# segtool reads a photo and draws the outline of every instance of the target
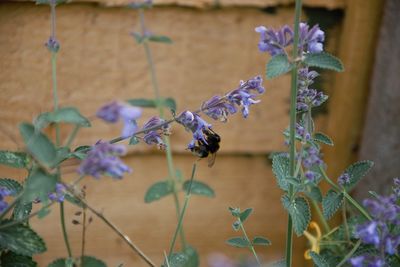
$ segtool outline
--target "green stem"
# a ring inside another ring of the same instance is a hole
[[[352,249],[343,259],[336,267],[340,267],[344,265],[344,264],[348,262],[348,261],[353,255],[361,244],[361,240],[358,240],[357,242]]]
[[[322,166],[319,166],[320,173],[321,173],[325,181],[327,181],[333,188],[335,190],[340,193],[341,191],[344,195],[345,199],[347,199],[350,203],[352,205],[367,219],[371,221],[372,219],[371,217],[365,209],[344,190],[343,190],[332,181],[327,175],[325,171]]]
[[[185,195],[185,199],[183,207],[181,213],[180,211],[180,216],[178,222],[173,238],[170,245],[170,249],[169,251],[168,258],[170,258],[173,252],[178,234],[179,233],[183,223],[183,218],[185,214],[189,201],[191,195],[192,185],[193,182],[196,169],[196,164],[193,164],[192,172],[187,193]]]
[[[248,237],[242,222],[239,217],[238,219],[240,223],[240,227],[243,233],[246,240],[249,244],[249,248],[253,254],[258,264],[258,266],[261,266],[261,264],[257,254],[249,238]]]
[[[311,199],[311,202],[324,228],[324,230],[327,234],[328,233],[332,230],[331,229],[329,225],[323,215],[321,211],[321,209],[317,202],[315,200]]]
[[[83,261],[85,253],[85,249],[86,233],[86,209],[84,206],[82,213],[83,211],[82,228],[82,232],[81,249],[81,267],[83,267]]]
[[[346,199],[343,200],[342,209],[342,217],[345,230],[346,239],[349,243],[350,241],[350,235],[348,223],[347,219],[346,208]]]
[[[70,257],[72,257],[72,254],[70,244],[68,239],[68,235],[66,229],[65,221],[64,206],[64,202],[60,202],[60,218],[63,235],[65,244],[67,249],[68,255]]]
[[[290,145],[290,153],[289,162],[290,176],[293,177],[295,173],[295,163],[296,165],[295,157],[296,153],[295,140],[296,112],[296,108],[298,75],[298,67],[295,63],[291,72],[291,90],[290,113],[290,135],[289,139]],[[292,56],[294,61],[296,61],[298,54],[299,31],[299,27],[301,12],[302,0],[296,0],[295,12],[294,31],[293,56]],[[290,215],[288,215],[287,231],[286,244],[286,256],[285,258],[287,267],[291,267],[292,263],[293,224],[292,219]],[[294,194],[294,190],[293,185],[289,185],[289,196],[292,201]]]
[[[145,49],[146,57],[150,74],[152,87],[156,100],[156,105],[159,112],[160,118],[164,119],[164,111],[163,106],[161,102],[161,97],[156,74],[155,66],[152,55],[151,50],[146,39],[143,43]],[[180,205],[178,195],[176,189],[176,178],[175,171],[169,137],[164,135],[163,140],[166,146],[166,154],[169,177],[170,180],[174,189],[173,191],[173,195],[175,206],[177,219],[179,220],[180,216]],[[144,11],[143,9],[139,9],[139,16],[142,34],[144,36],[146,33],[146,28],[145,24]],[[179,227],[181,242],[183,248],[186,248],[186,242],[183,227]]]
[[[52,71],[53,97],[54,107],[54,111],[57,111],[58,109],[58,102],[57,83],[57,78],[56,71],[57,73],[56,64],[57,61],[56,58],[57,53],[55,52],[51,52],[51,59]],[[60,142],[60,128],[58,123],[55,123],[56,137],[56,145],[59,146]]]
[[[79,125],[75,125],[75,126],[72,131],[67,140],[65,145],[66,147],[70,147],[70,146],[74,140],[80,128],[80,126]]]
[[[14,198],[14,199],[0,215],[0,221],[2,221],[5,216],[18,202],[23,194],[23,192],[21,192],[21,193]]]

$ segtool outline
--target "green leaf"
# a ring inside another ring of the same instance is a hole
[[[39,211],[37,216],[39,219],[43,219],[44,218],[48,215],[50,214],[51,210],[50,208],[42,207]]]
[[[288,175],[289,177],[289,160],[286,155],[281,154],[277,154],[273,156],[272,163],[272,170],[277,180],[277,182],[280,188],[285,191],[288,191],[289,186],[287,180]]]
[[[64,107],[52,112],[46,112],[39,115],[36,119],[34,124],[35,124],[36,129],[40,130],[45,127],[52,123],[69,123],[74,124],[81,127],[90,127],[91,125],[89,120],[80,114],[79,110],[73,107]]]
[[[13,211],[12,218],[14,220],[19,220],[25,218],[31,213],[32,209],[32,204],[31,202],[25,203],[21,201],[18,201]]]
[[[323,214],[326,219],[330,219],[336,212],[340,207],[342,205],[344,196],[343,193],[338,193],[331,189],[327,193],[322,202]]]
[[[247,208],[246,210],[240,213],[239,217],[242,223],[244,223],[248,217],[249,217],[253,210],[252,208]]]
[[[175,112],[177,108],[176,101],[172,98],[165,98],[163,102],[164,106],[168,107],[171,111]]]
[[[137,44],[141,44],[146,38],[147,37],[143,37],[140,33],[136,32],[132,32],[131,34],[134,38]]]
[[[17,181],[12,179],[4,178],[0,178],[0,187],[6,188],[6,189],[10,191],[12,196],[16,196],[17,195],[21,192],[22,188],[22,185]]]
[[[313,137],[314,141],[315,141],[328,145],[333,146],[334,144],[331,138],[328,136],[320,132],[318,132],[314,134],[314,139]]]
[[[185,265],[185,267],[196,267],[200,266],[200,262],[199,255],[195,248],[191,247],[193,246],[187,245],[185,251],[183,252],[187,255],[188,259]]]
[[[81,208],[85,208],[86,206],[86,205],[82,203],[79,199],[69,194],[65,194],[65,200],[66,200],[72,204],[73,204]]]
[[[78,158],[76,159],[81,159],[81,160],[86,158],[88,152],[91,148],[91,146],[79,146],[72,152],[70,156],[73,157]]]
[[[318,186],[310,186],[307,191],[306,189],[304,192],[307,196],[315,201],[320,202],[322,202],[323,197],[320,189]]]
[[[189,260],[188,256],[184,253],[174,253],[168,258],[169,266],[172,267],[185,267],[187,263]],[[167,265],[165,262],[163,266],[165,266],[166,267]]]
[[[363,161],[360,161],[355,163],[351,165],[344,171],[345,173],[349,174],[350,178],[350,182],[344,186],[347,191],[349,191],[354,188],[359,181],[368,173],[373,166],[374,162],[367,160]]]
[[[319,267],[329,267],[329,265],[325,258],[322,256],[312,251],[310,251],[309,254],[311,257],[315,265]]]
[[[304,60],[304,63],[309,66],[333,70],[339,72],[343,71],[344,69],[342,62],[339,59],[328,53],[322,52],[324,53],[311,53],[307,54]]]
[[[292,69],[292,66],[288,60],[287,56],[284,54],[280,54],[272,57],[267,64],[266,69],[266,74],[268,80],[281,75],[284,74]]]
[[[34,126],[28,123],[21,123],[19,127],[21,135],[22,136],[28,150],[32,155],[36,159],[41,162],[48,167],[52,165],[56,157],[56,150],[54,144],[49,140],[47,136],[40,132],[35,131]]]
[[[107,267],[107,266],[103,261],[91,256],[84,256],[82,262],[81,267]],[[69,261],[70,260],[63,258],[59,258],[61,259],[58,259],[49,264],[48,267],[66,267],[67,261]]]
[[[295,198],[294,201],[290,201],[290,199],[287,194],[282,197],[282,203],[284,207],[289,213],[292,219],[294,229],[297,235],[300,236],[303,234],[304,230],[306,230],[311,219],[311,214],[309,205],[307,201],[304,197],[300,197],[300,196]]]
[[[17,224],[6,228],[0,229],[0,247],[4,248],[21,255],[29,256],[46,251],[46,247],[44,242],[40,236],[35,232],[27,226],[21,224]]]
[[[2,151],[0,151],[0,152],[0,164],[1,164],[16,168],[26,168],[29,163],[29,160],[27,154],[23,152]]]
[[[146,203],[148,203],[161,199],[161,198],[173,193],[173,189],[169,181],[163,181],[159,182],[154,183],[156,184],[151,185],[149,189],[147,191],[144,199]]]
[[[258,236],[254,237],[254,238],[252,242],[253,245],[260,245],[264,246],[271,245],[271,241],[264,237]]]
[[[38,198],[43,202],[48,200],[48,194],[54,191],[57,179],[55,175],[50,175],[40,168],[37,168],[32,171],[28,177],[25,186],[25,190],[21,200],[25,203],[30,202]]]
[[[172,41],[169,37],[162,35],[152,35],[148,37],[148,40],[154,42],[158,42],[170,44],[172,43]]]
[[[135,99],[131,99],[127,100],[128,103],[133,106],[145,108],[155,108],[157,107],[156,102],[154,99],[137,98]]]
[[[204,183],[199,181],[194,181],[196,180],[192,181],[191,190],[191,194],[200,195],[212,198],[212,197],[216,197],[215,196],[214,190],[211,187]],[[188,180],[183,183],[183,190],[186,192],[188,192],[190,184],[190,180]]]
[[[3,252],[1,256],[1,266],[4,267],[36,267],[37,263],[33,261],[31,257],[16,254],[13,252],[9,251],[7,252]]]
[[[235,238],[231,238],[225,242],[231,246],[239,248],[246,248],[250,246],[251,245],[245,238],[241,237],[233,237]]]
[[[135,136],[132,136],[129,141],[129,145],[135,145],[139,143],[139,139]]]

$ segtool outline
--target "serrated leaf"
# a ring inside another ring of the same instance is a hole
[[[294,201],[290,201],[290,198],[286,195],[285,194],[282,198],[282,203],[284,207],[289,213],[292,219],[293,223],[293,227],[297,235],[300,236],[303,234],[304,230],[306,230],[310,222],[311,218],[311,214],[309,205],[307,201],[304,197],[300,197],[300,196],[295,198]]]
[[[328,145],[333,146],[334,144],[331,138],[328,136],[320,132],[318,132],[314,134],[314,139],[313,137],[314,141],[315,141]]]
[[[191,186],[191,194],[200,195],[212,198],[212,197],[216,197],[215,196],[214,190],[211,187],[206,184],[202,182],[193,180]],[[188,180],[183,183],[183,190],[186,192],[188,192],[190,184],[190,180]]]
[[[323,197],[320,189],[318,186],[310,186],[309,189],[304,191],[304,192],[307,196],[315,201],[320,202],[322,202]]]
[[[336,212],[340,207],[342,205],[344,196],[343,193],[338,193],[332,189],[327,192],[327,193],[322,202],[323,214],[326,219],[330,219]]]
[[[231,246],[239,248],[246,248],[250,246],[251,245],[245,238],[241,237],[235,237],[227,240],[226,243],[230,245]]]
[[[135,136],[132,136],[129,141],[129,145],[135,145],[139,143],[139,139]]]
[[[28,217],[32,210],[32,204],[31,202],[25,203],[21,201],[18,201],[13,211],[12,218],[14,220],[18,220]]]
[[[56,176],[48,174],[40,168],[36,168],[31,172],[26,181],[24,193],[21,200],[25,203],[27,202],[31,202],[37,198],[44,202],[48,200],[48,194],[55,191],[55,186],[57,181]]]
[[[41,114],[36,118],[35,122],[35,126],[38,131],[52,123],[68,123],[80,126],[81,127],[90,127],[91,125],[89,120],[82,115],[79,110],[74,107],[64,107],[52,112],[46,112]]]
[[[23,152],[2,151],[0,151],[0,152],[0,164],[1,164],[16,168],[26,168],[29,163],[29,160],[27,154]]]
[[[288,60],[287,56],[284,54],[280,54],[272,57],[267,64],[266,69],[266,75],[267,79],[271,79],[278,76],[282,75],[291,70],[292,66]]]
[[[19,127],[20,132],[22,137],[28,150],[32,155],[36,159],[41,162],[45,165],[49,167],[52,165],[55,160],[57,153],[54,144],[49,140],[47,136],[42,133],[35,130],[34,126],[28,123],[21,123]]]
[[[272,170],[277,180],[278,185],[282,190],[287,191],[289,187],[287,180],[287,178],[289,175],[289,160],[285,155],[281,154],[277,154],[273,156],[272,163]]]
[[[158,42],[170,44],[172,43],[172,41],[169,37],[162,35],[152,35],[148,37],[148,40],[154,42]]]
[[[20,193],[22,189],[22,185],[17,181],[12,179],[4,178],[0,178],[0,187],[2,187],[10,191],[11,195],[14,196],[18,195],[18,193]]]
[[[240,213],[239,217],[242,223],[244,223],[248,217],[249,217],[253,210],[252,208],[247,208],[246,210]]]
[[[6,228],[0,229],[0,247],[4,248],[21,255],[27,256],[31,256],[46,251],[46,247],[44,242],[40,236],[26,225],[18,224]]]
[[[37,263],[30,258],[32,257],[15,254],[14,252],[9,251],[7,252],[3,252],[1,256],[1,266],[4,267],[36,267]]]
[[[189,245],[190,246],[186,246],[186,248],[184,252],[187,255],[188,259],[185,265],[185,267],[196,267],[200,266],[200,261],[198,251],[197,253],[196,249]]]
[[[264,246],[271,245],[271,241],[268,239],[264,237],[258,236],[254,237],[254,238],[252,242],[253,245],[260,245]]]
[[[84,256],[82,260],[81,267],[107,267],[107,266],[103,261],[91,256]],[[48,267],[66,267],[67,261],[69,261],[69,259],[61,258],[62,259],[58,259],[49,264]]]
[[[322,256],[312,251],[310,251],[309,254],[311,257],[315,265],[319,267],[329,267],[329,265],[325,258]]]
[[[340,72],[344,70],[343,64],[342,63],[339,59],[328,53],[322,52],[324,53],[311,53],[307,54],[304,60],[304,63],[309,66],[332,70]]]
[[[349,183],[344,185],[345,189],[349,191],[354,188],[359,181],[368,173],[373,166],[374,162],[368,160],[362,161],[361,161],[354,163],[347,168],[344,172],[350,175],[350,181]]]
[[[148,203],[161,199],[161,198],[173,193],[173,189],[169,181],[162,181],[158,182],[154,183],[156,184],[151,185],[149,189],[147,191],[144,199],[146,203]]]

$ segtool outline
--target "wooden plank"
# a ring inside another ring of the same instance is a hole
[[[254,213],[246,224],[249,236],[263,235],[271,239],[273,245],[265,248],[258,248],[257,251],[264,260],[280,259],[284,254],[286,223],[286,214],[281,205],[280,199],[283,192],[277,188],[268,160],[262,156],[253,157],[219,156],[213,168],[208,168],[206,160],[199,163],[196,179],[206,183],[216,190],[216,198],[210,199],[194,195],[190,200],[188,212],[185,218],[185,231],[190,244],[198,248],[201,255],[201,266],[206,266],[207,257],[213,253],[219,252],[236,258],[240,255],[252,256],[249,252],[232,248],[225,244],[226,239],[239,235],[231,228],[232,218],[227,209],[230,206],[245,207],[254,207]],[[176,219],[173,201],[171,197],[149,204],[143,203],[144,194],[150,185],[166,177],[167,171],[165,160],[162,156],[148,156],[130,156],[123,160],[132,167],[134,172],[118,182],[107,178],[98,180],[88,177],[83,182],[87,187],[87,197],[89,202],[101,211],[118,226],[146,253],[159,264],[162,260],[163,251],[167,250],[176,224]],[[123,262],[127,266],[146,266],[125,244],[98,219],[94,217],[94,222],[88,227],[87,253],[104,259],[111,267]],[[42,220],[34,219],[30,225],[44,237],[49,251],[36,257],[40,266],[46,266],[52,259],[66,255],[58,218],[59,214],[56,206],[49,216]],[[81,227],[71,223],[72,219],[78,219],[72,214],[79,209],[66,203],[67,228],[70,235],[74,255],[78,256],[80,252]],[[176,159],[176,166],[182,170],[184,177],[189,177],[194,158],[179,155]],[[303,239],[296,238],[295,255],[295,263],[303,262],[305,243]],[[15,170],[2,167],[1,172],[4,177],[15,177]],[[19,177],[24,177],[20,172]]]
[[[275,6],[294,4],[295,0],[154,0],[154,5],[159,6],[165,6],[176,5],[185,7],[200,8],[228,7],[242,6],[263,8],[268,7],[277,7]],[[303,2],[304,6],[313,7],[321,7],[331,9],[345,8],[346,0],[304,0]],[[134,1],[130,0],[69,0],[68,3],[80,3],[84,2],[89,3],[98,3],[98,4],[110,7],[116,7],[125,6]],[[24,1],[30,1],[28,0],[10,0],[20,2]]]
[[[215,94],[222,94],[237,87],[240,80],[249,78],[264,72],[267,56],[258,52],[257,47],[258,37],[253,28],[261,23],[275,27],[291,22],[292,12],[290,8],[280,8],[275,16],[252,9],[228,9],[206,12],[193,9],[165,8],[156,8],[147,14],[153,32],[170,35],[174,41],[173,45],[152,44],[163,96],[176,96],[179,110],[199,108],[202,102]],[[58,8],[57,36],[61,43],[58,65],[59,98],[62,106],[78,105],[84,115],[91,117],[100,106],[115,99],[125,99],[139,97],[153,97],[143,50],[128,33],[138,27],[136,11],[119,8],[102,8],[90,5],[65,5]],[[37,114],[52,109],[50,56],[43,44],[48,39],[49,9],[45,6],[9,3],[0,5],[0,52],[0,84],[2,108],[0,112],[2,127],[0,144],[2,148],[15,149],[20,143],[15,144],[10,138],[18,139],[17,122],[32,121]],[[286,76],[264,84],[268,91],[261,97],[262,103],[252,107],[250,116],[246,121],[237,114],[226,126],[216,122],[215,128],[223,137],[221,152],[263,153],[284,149],[281,132],[287,126],[289,77]],[[109,139],[119,135],[121,125],[111,127],[96,119],[91,130],[83,130],[77,144],[93,143],[100,139]],[[175,126],[172,140],[177,151],[183,151],[191,137],[181,127]],[[146,111],[143,117],[148,118],[156,111]],[[146,150],[146,146],[138,146],[139,150]]]
[[[388,0],[385,5],[383,22],[381,26],[378,39],[379,43],[377,50],[368,108],[361,146],[360,158],[373,160],[375,165],[371,172],[364,178],[362,183],[356,193],[356,196],[361,199],[367,197],[369,190],[375,190],[382,194],[386,194],[393,178],[399,176],[400,170],[399,160],[400,146],[400,105],[398,104],[400,100],[400,87],[398,81],[400,66],[398,59],[400,58],[400,28],[398,25],[398,14],[400,14],[400,2],[395,0]]]
[[[356,159],[358,145],[360,140],[361,132],[364,121],[365,109],[369,86],[373,60],[374,60],[374,53],[380,21],[383,1],[377,0],[366,1],[360,0],[348,1],[338,57],[343,61],[345,68],[345,72],[336,74],[334,85],[328,106],[330,114],[327,126],[327,133],[334,140],[335,146],[325,150],[326,155],[325,159],[328,166],[328,173],[335,180],[346,167]]]

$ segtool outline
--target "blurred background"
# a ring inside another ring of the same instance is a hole
[[[328,103],[316,113],[317,128],[334,139],[335,147],[324,147],[323,151],[329,174],[335,180],[345,168],[357,159],[372,159],[377,165],[354,194],[361,200],[368,190],[385,191],[393,178],[400,175],[400,86],[396,80],[400,73],[400,26],[396,23],[400,8],[400,0],[304,0],[303,19],[311,24],[318,23],[326,33],[326,50],[342,59],[347,70],[343,73],[323,72],[316,86],[330,96]],[[196,178],[210,185],[216,192],[215,198],[191,197],[184,223],[185,234],[190,244],[198,249],[201,256],[201,266],[208,266],[207,259],[216,253],[222,253],[234,259],[251,254],[225,245],[225,240],[237,234],[231,228],[232,219],[227,207],[254,207],[254,213],[246,224],[249,236],[262,235],[270,239],[274,245],[257,250],[263,260],[275,260],[283,258],[287,217],[280,204],[281,191],[276,186],[268,156],[273,152],[285,150],[282,133],[288,124],[290,77],[286,75],[272,81],[263,81],[267,91],[261,98],[262,102],[252,107],[248,120],[234,115],[227,124],[215,123],[214,128],[223,139],[214,167],[208,169],[206,159],[200,162]],[[258,36],[253,29],[260,25],[276,28],[293,22],[294,0],[154,0],[155,8],[146,11],[147,26],[154,33],[168,36],[174,41],[172,45],[151,43],[161,92],[164,97],[175,97],[179,111],[199,108],[201,103],[215,94],[222,94],[237,87],[240,81],[264,73],[268,56],[257,50]],[[153,96],[143,47],[137,44],[129,33],[139,30],[137,11],[125,7],[131,0],[78,0],[57,6],[57,37],[61,46],[58,56],[58,87],[61,106],[77,106],[85,116],[92,118],[99,107],[110,101]],[[50,55],[44,45],[50,34],[50,14],[48,5],[35,5],[32,1],[0,1],[0,149],[24,149],[18,133],[18,122],[32,121],[38,114],[52,109],[51,72]],[[87,186],[87,199],[125,232],[147,254],[158,263],[162,263],[163,251],[167,250],[176,225],[176,217],[172,196],[150,204],[144,204],[144,194],[150,185],[167,177],[167,165],[162,152],[144,145],[131,146],[126,161],[135,170],[119,182],[104,178],[99,181],[88,178],[82,182]],[[111,266],[146,266],[125,244],[95,217],[87,232],[87,253],[101,258]],[[55,259],[66,255],[57,208],[52,213],[42,220],[34,219],[32,225],[45,239],[49,251],[36,257],[41,267]],[[173,126],[172,145],[176,167],[188,178],[195,159],[185,148],[191,136],[178,126]],[[93,120],[91,129],[82,130],[74,145],[93,144],[99,139],[107,140],[119,135],[120,127]],[[78,208],[66,204],[68,228],[74,253],[79,254],[81,227],[71,223]],[[303,255],[308,246],[304,237],[295,239],[295,266],[307,266]],[[26,173],[0,166],[1,177],[24,179]],[[156,114],[156,110],[146,110],[143,118]],[[63,128],[66,137],[71,129]]]

